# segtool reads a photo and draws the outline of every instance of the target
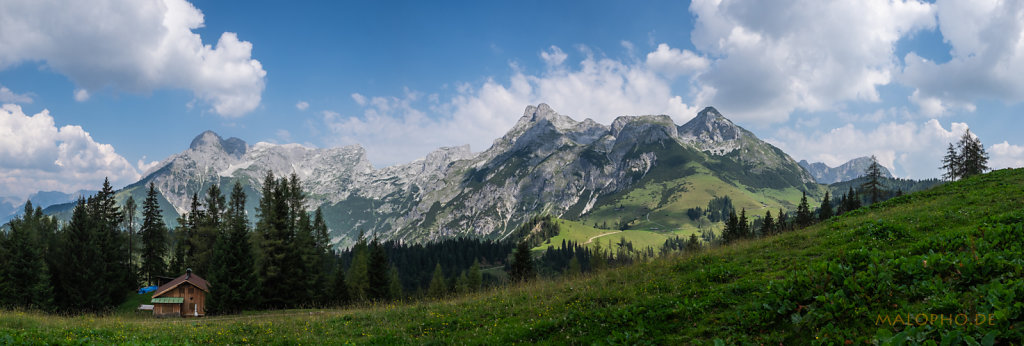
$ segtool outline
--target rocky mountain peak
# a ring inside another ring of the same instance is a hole
[[[210,130],[207,130],[195,137],[192,141],[189,148],[195,151],[222,151],[238,159],[245,154],[248,148],[247,144],[244,140],[234,137],[229,138],[226,140],[216,133]]]
[[[532,124],[547,122],[551,124],[557,129],[561,131],[572,129],[578,125],[576,121],[567,116],[559,114],[553,110],[550,106],[544,103],[541,103],[536,106],[527,106],[523,116],[517,124],[516,128],[525,127],[531,127]]]
[[[706,107],[694,118],[679,128],[680,134],[688,137],[692,137],[700,141],[708,143],[719,143],[739,139],[742,135],[742,130],[713,107]]]
[[[865,156],[853,159],[836,167],[831,167],[821,162],[810,163],[805,160],[800,160],[799,165],[808,171],[815,179],[818,183],[825,184],[829,184],[852,180],[863,176],[868,167],[872,162],[870,157]],[[887,168],[882,165],[881,172],[884,177],[891,178],[893,177]]]
[[[198,150],[204,148],[210,147],[221,148],[222,150],[222,145],[223,139],[216,133],[210,130],[208,130],[203,132],[197,136],[193,139],[190,145],[190,149]]]

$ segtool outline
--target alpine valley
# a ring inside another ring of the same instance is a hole
[[[734,123],[710,106],[679,127],[666,115],[620,116],[607,126],[588,119],[578,121],[558,113],[546,104],[528,106],[516,125],[484,151],[473,153],[468,146],[439,148],[420,160],[379,169],[373,167],[361,145],[320,149],[294,144],[247,143],[239,138],[224,138],[208,130],[195,138],[187,150],[167,158],[143,175],[143,179],[117,192],[117,200],[144,200],[147,185],[155,184],[167,224],[173,226],[178,216],[188,211],[193,194],[203,195],[211,185],[220,184],[225,192],[237,181],[246,189],[248,214],[254,221],[260,187],[269,170],[276,176],[296,174],[308,196],[307,209],[322,208],[334,245],[349,247],[361,232],[384,239],[420,242],[463,236],[491,239],[507,238],[521,223],[536,215],[547,214],[584,225],[612,224],[619,228],[651,230],[661,232],[693,231],[710,226],[706,220],[686,218],[687,209],[707,206],[713,198],[729,196],[736,210],[745,209],[749,215],[763,215],[765,210],[794,210],[804,191],[812,200],[821,198],[827,188],[787,154]],[[66,220],[74,204],[58,204],[44,210]]]

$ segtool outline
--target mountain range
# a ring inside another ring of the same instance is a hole
[[[255,218],[261,184],[268,171],[278,176],[297,174],[307,195],[307,209],[322,208],[335,245],[349,246],[361,232],[388,239],[416,242],[462,236],[498,239],[508,236],[520,223],[541,212],[580,222],[622,225],[629,228],[678,229],[703,227],[700,222],[685,218],[686,209],[705,206],[713,197],[730,196],[737,209],[744,208],[755,215],[765,210],[794,209],[803,191],[815,199],[826,190],[813,176],[783,151],[763,141],[709,107],[681,126],[665,115],[620,116],[607,126],[588,119],[578,121],[556,112],[547,105],[528,106],[514,127],[483,152],[472,152],[468,146],[440,148],[413,162],[377,169],[367,159],[365,150],[359,144],[337,148],[311,148],[296,144],[247,143],[239,138],[224,138],[208,130],[192,140],[189,148],[164,160],[145,173],[140,181],[117,192],[120,201],[130,196],[140,203],[150,182],[156,185],[167,224],[176,225],[175,219],[188,210],[193,193],[201,196],[213,184],[228,187],[238,181],[246,188],[250,218]],[[71,203],[49,207],[47,213],[69,217]]]
[[[38,207],[45,208],[54,205],[73,202],[80,197],[88,197],[95,193],[95,191],[81,190],[70,194],[57,191],[41,191],[30,195],[27,199],[33,203],[33,207]],[[11,198],[0,199],[0,224],[3,224],[24,213],[25,202]]]
[[[872,164],[872,159],[866,156],[853,159],[834,168],[827,165],[821,162],[809,163],[805,160],[802,160],[798,163],[811,174],[819,184],[831,184],[840,182],[853,180],[865,175],[866,170]],[[893,177],[887,168],[880,166],[883,177],[889,178]]]

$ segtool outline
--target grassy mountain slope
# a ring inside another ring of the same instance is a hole
[[[692,255],[668,258],[573,279],[543,281],[440,301],[392,304],[338,310],[276,312],[165,323],[145,317],[50,317],[14,312],[0,312],[0,342],[267,343],[435,343],[646,343],[669,344],[710,343],[718,338],[727,343],[879,343],[939,341],[1019,343],[1024,335],[1024,212],[1024,169],[1003,170],[911,194],[850,213],[815,226],[774,237],[735,244]],[[933,322],[900,324],[894,318],[921,315]],[[971,324],[956,325],[959,313],[971,318]],[[973,324],[979,313],[986,317],[979,325]]]

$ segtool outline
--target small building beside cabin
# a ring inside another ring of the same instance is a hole
[[[205,297],[209,290],[209,283],[204,279],[192,273],[190,268],[186,273],[158,287],[154,293],[151,302],[153,306],[153,312],[155,317],[194,317],[205,316]]]

